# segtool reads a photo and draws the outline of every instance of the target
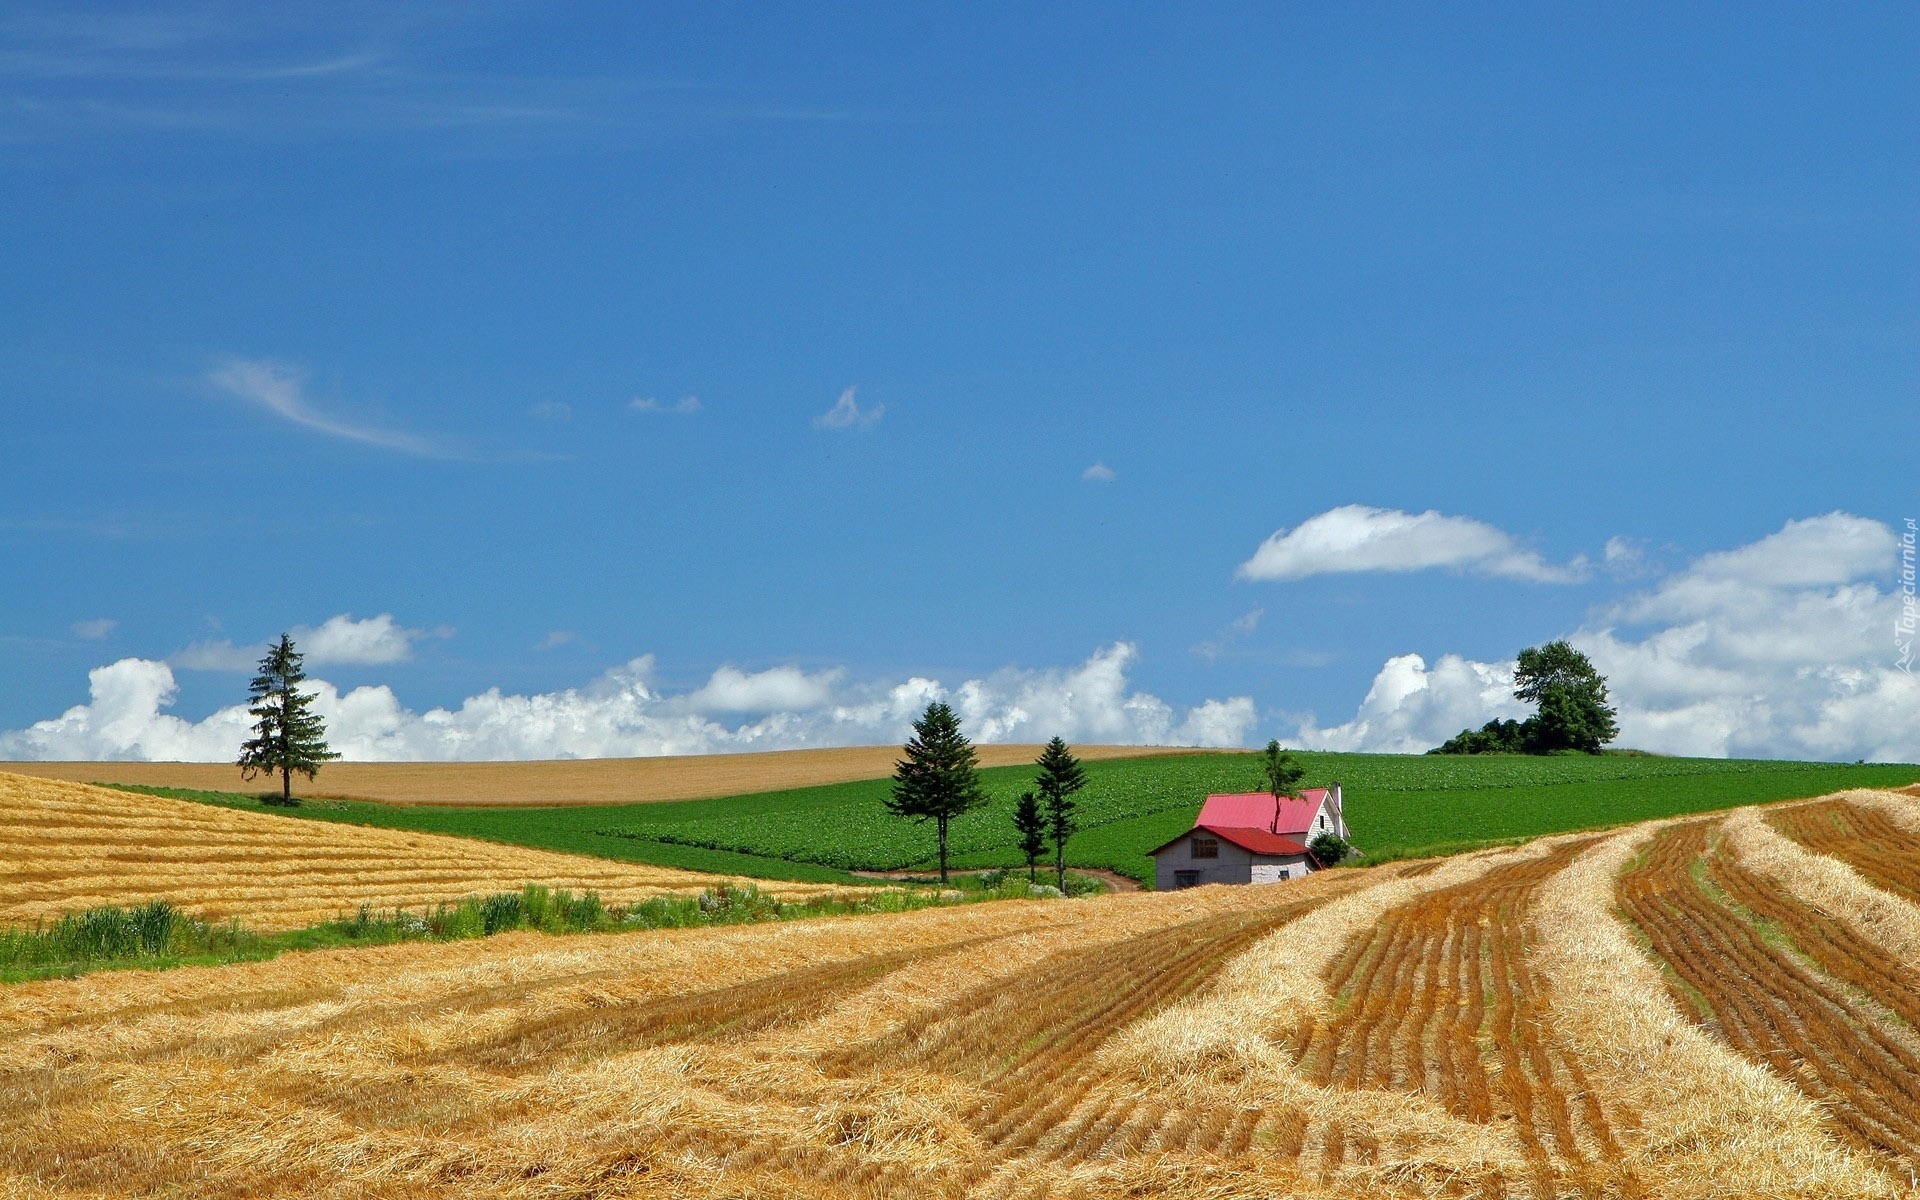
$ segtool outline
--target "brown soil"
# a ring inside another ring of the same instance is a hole
[[[369,800],[398,804],[490,806],[549,805],[597,805],[699,799],[886,777],[901,753],[896,745],[691,756],[515,762],[383,763],[348,762],[328,764],[314,782],[295,792],[315,797]],[[236,766],[214,763],[36,762],[0,764],[0,771],[87,783],[115,783],[250,793],[271,790],[272,780],[243,780]],[[1035,761],[1039,745],[998,744],[977,746],[982,766],[1019,765]],[[1077,746],[1074,753],[1085,760],[1201,752],[1189,749],[1130,746]]]

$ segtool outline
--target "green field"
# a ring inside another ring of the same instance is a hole
[[[1920,782],[1920,767],[1628,756],[1419,756],[1299,753],[1310,787],[1341,781],[1353,840],[1372,861],[1462,849],[1497,841],[1820,794],[1850,787],[1895,787]],[[616,806],[483,808],[407,807],[340,801],[308,802],[290,816],[451,834],[616,859],[775,879],[853,883],[852,870],[926,869],[936,851],[932,828],[890,817],[881,806],[889,781],[873,780],[718,799]],[[1187,829],[1206,793],[1261,789],[1259,757],[1249,752],[1107,760],[1086,764],[1089,784],[1079,798],[1084,830],[1069,843],[1070,866],[1112,869],[1142,881],[1152,878],[1148,851]],[[992,804],[953,822],[950,843],[956,867],[1017,865],[1010,816],[1016,797],[1033,781],[1031,768],[1009,767],[982,771]],[[252,809],[261,807],[253,797],[137,788]]]

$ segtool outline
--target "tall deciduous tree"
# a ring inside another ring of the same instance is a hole
[[[1262,766],[1272,795],[1276,798],[1293,795],[1305,774],[1305,770],[1290,752],[1283,749],[1275,738],[1269,741],[1263,755]]]
[[[1055,736],[1044,748],[1037,762],[1040,773],[1036,780],[1036,788],[1042,800],[1048,829],[1055,847],[1057,882],[1062,893],[1066,890],[1064,859],[1066,842],[1079,827],[1075,817],[1076,803],[1072,797],[1086,785],[1086,771],[1059,736]]]
[[[1596,753],[1618,734],[1615,710],[1609,705],[1606,683],[1586,655],[1562,640],[1522,650],[1517,657],[1514,694],[1517,699],[1538,704],[1538,714],[1528,725],[1527,749],[1535,753],[1570,750]]]
[[[1012,822],[1020,838],[1019,845],[1029,869],[1030,882],[1037,882],[1036,864],[1046,848],[1048,826],[1046,818],[1041,811],[1038,798],[1032,790],[1022,793],[1016,806]]]
[[[918,821],[933,820],[937,826],[940,878],[943,886],[948,880],[949,822],[954,818],[987,802],[988,797],[977,778],[977,754],[968,739],[960,732],[959,719],[945,702],[933,702],[914,724],[914,735],[903,748],[903,758],[897,762],[892,791],[885,804],[891,813]]]
[[[255,717],[254,736],[243,743],[238,761],[245,779],[251,780],[256,774],[281,775],[283,804],[292,805],[291,774],[298,771],[311,780],[324,762],[341,757],[326,745],[324,720],[310,709],[313,697],[298,688],[306,680],[302,657],[287,634],[283,634],[279,642],[270,648],[250,685],[250,714]]]

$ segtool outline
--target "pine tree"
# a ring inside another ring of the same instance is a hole
[[[885,802],[889,812],[918,821],[933,820],[937,828],[941,884],[948,880],[948,825],[953,818],[987,802],[988,796],[977,779],[977,753],[959,728],[959,719],[945,702],[933,702],[914,726],[914,737],[905,744],[903,759],[896,763],[892,792]]]
[[[1013,824],[1020,837],[1019,845],[1029,869],[1030,882],[1037,882],[1036,864],[1046,848],[1048,826],[1035,793],[1029,790],[1022,794],[1015,809]]]
[[[282,784],[281,804],[292,805],[290,774],[298,770],[311,780],[324,762],[341,757],[326,745],[324,720],[310,710],[313,696],[299,691],[299,685],[306,680],[302,655],[296,651],[290,637],[284,633],[278,643],[270,648],[250,686],[250,714],[257,718],[253,737],[243,743],[238,763],[245,779],[251,780],[257,774],[281,774]]]
[[[1086,776],[1084,769],[1061,738],[1055,736],[1044,749],[1037,762],[1041,774],[1036,780],[1036,788],[1044,802],[1047,825],[1055,846],[1057,879],[1060,890],[1064,893],[1066,888],[1064,858],[1066,841],[1079,829],[1074,815],[1077,804],[1071,797],[1085,786]]]

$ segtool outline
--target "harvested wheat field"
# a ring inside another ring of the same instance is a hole
[[[124,905],[162,897],[195,914],[212,917],[238,916],[260,931],[306,926],[371,903],[375,908],[421,907],[470,895],[519,889],[525,883],[598,891],[606,901],[621,903],[667,893],[695,893],[726,880],[712,875],[541,851],[441,835],[408,833],[278,817],[83,785],[0,773],[0,924],[20,924],[98,905]],[[786,897],[820,893],[819,885],[761,883],[763,889]]]
[[[1920,805],[1894,793],[1850,793],[1811,803],[1543,839],[1524,846],[1264,886],[961,906],[896,915],[570,938],[534,935],[286,956],[266,963],[24,984],[0,990],[0,1195],[41,1196],[967,1197],[1616,1196],[1910,1196],[1920,1160],[1920,910],[1901,889],[1920,864]],[[1854,861],[1845,828],[1906,836]]]
[[[407,804],[494,806],[529,805],[596,805],[700,799],[880,778],[890,775],[901,752],[898,746],[856,747],[661,757],[532,761],[403,763],[341,762],[329,764],[308,793],[316,796]],[[0,762],[0,772],[85,782],[247,792],[264,786],[244,782],[237,767],[229,763],[107,762]],[[984,744],[976,747],[981,767],[1025,765],[1035,761],[1040,745]],[[1200,751],[1137,746],[1075,746],[1076,756],[1091,761]]]

